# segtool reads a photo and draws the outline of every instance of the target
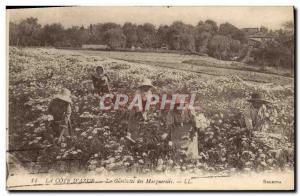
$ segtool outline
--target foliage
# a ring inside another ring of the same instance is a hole
[[[292,69],[294,64],[293,54],[294,52],[294,31],[292,22],[287,22],[283,24],[282,29],[276,30],[269,30],[265,27],[260,27],[260,33],[276,35],[275,42],[279,45],[274,47],[268,43],[263,43],[261,48],[257,51],[248,49],[247,40],[243,31],[235,26],[227,22],[218,26],[213,20],[199,21],[196,26],[186,24],[181,21],[176,21],[169,25],[162,25],[157,28],[152,23],[146,23],[139,25],[128,22],[125,22],[122,26],[113,22],[91,24],[86,28],[83,26],[73,26],[65,29],[61,24],[47,24],[43,26],[39,24],[37,18],[28,18],[17,23],[9,22],[9,44],[16,46],[45,46],[68,47],[81,47],[82,44],[97,44],[108,45],[112,50],[128,48],[137,49],[143,48],[150,49],[154,48],[158,49],[162,48],[164,49],[186,51],[203,55],[207,54],[213,57],[224,60],[236,60],[245,62],[250,64],[253,63],[260,65],[263,70],[265,66]],[[248,53],[252,56],[255,60],[249,57]],[[268,58],[273,55],[276,58]]]
[[[205,172],[223,172],[227,173],[241,171],[263,171],[283,169],[293,166],[294,104],[294,91],[291,85],[284,86],[268,84],[248,83],[236,76],[216,77],[209,80],[202,80],[194,73],[179,71],[167,71],[161,68],[138,64],[120,62],[106,58],[86,56],[72,52],[50,49],[24,49],[10,48],[9,72],[10,76],[9,93],[9,149],[43,149],[39,151],[17,151],[17,157],[23,161],[34,161],[34,167],[40,170],[44,167],[43,162],[52,163],[45,170],[57,169],[66,172],[67,163],[70,159],[79,164],[75,168],[82,170],[88,170],[102,174],[110,172],[125,171],[130,172],[137,171],[145,173],[152,172],[191,172],[199,174]],[[126,93],[130,94],[146,74],[160,90],[173,89],[177,92],[197,92],[196,104],[201,105],[201,110],[209,121],[209,126],[199,134],[199,149],[201,158],[197,161],[191,161],[183,159],[178,161],[172,159],[172,144],[167,140],[163,140],[161,136],[166,133],[164,115],[158,111],[154,111],[148,122],[141,124],[144,137],[132,146],[126,138],[126,118],[127,112],[99,111],[97,96],[92,95],[84,82],[89,78],[89,74],[99,64],[104,67],[111,79],[112,92]],[[51,119],[47,113],[47,107],[53,95],[58,91],[60,87],[67,87],[73,92],[72,122],[75,133],[74,137],[65,137],[61,143],[54,140],[49,123]],[[251,92],[259,92],[265,94],[266,98],[274,102],[268,111],[268,122],[270,127],[265,135],[256,132],[251,140],[242,122],[240,112],[244,109]]]
[[[155,42],[155,36],[156,30],[154,25],[150,23],[146,23],[142,25],[138,25],[137,30],[138,41],[138,45],[144,48],[152,48],[154,46]]]
[[[126,41],[126,37],[125,36],[120,28],[112,28],[114,29],[110,29],[105,32],[104,37],[105,41],[108,46],[113,49],[117,48],[121,48],[124,47]]]
[[[241,42],[245,42],[246,40],[246,38],[243,32],[244,31],[242,31],[233,25],[229,23],[224,23],[222,24],[221,24],[219,28],[219,32],[221,35],[230,36],[231,36],[231,38],[235,40],[239,40]]]
[[[122,28],[123,28],[124,35],[126,36],[126,46],[127,48],[131,48],[131,47],[136,45],[137,43],[138,38],[137,31],[137,25],[133,24],[129,22],[128,22],[124,24]]]

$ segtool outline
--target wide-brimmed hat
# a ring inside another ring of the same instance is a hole
[[[63,89],[56,95],[55,95],[54,99],[55,98],[65,101],[69,103],[72,103],[71,95],[71,91],[65,88]]]
[[[246,101],[250,102],[254,102],[267,103],[271,103],[269,101],[265,100],[261,94],[257,93],[253,93],[251,96],[251,98]]]
[[[140,84],[138,87],[139,88],[146,87],[146,86],[150,87],[155,88],[152,84],[151,80],[147,79],[144,79]]]

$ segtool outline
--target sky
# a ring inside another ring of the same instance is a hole
[[[185,23],[195,25],[201,20],[204,21],[208,19],[214,20],[219,24],[226,22],[228,22],[240,28],[265,26],[270,29],[279,29],[284,22],[289,21],[293,21],[293,7],[224,7],[220,6],[208,7],[199,7],[195,6],[191,7],[184,7],[180,6],[172,7],[164,7],[160,6],[156,7],[147,6],[141,7],[139,6],[133,7],[70,7],[48,8],[13,9],[7,11],[8,20],[11,21],[17,22],[28,17],[36,17],[42,25],[53,23],[60,23],[66,27],[70,27],[74,25],[80,26],[83,25],[86,27],[90,24],[109,22],[114,22],[120,24],[124,24],[124,22],[130,22],[138,24],[149,22],[157,26],[162,25],[169,25],[173,22],[179,20]]]

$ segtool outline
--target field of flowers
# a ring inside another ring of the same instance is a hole
[[[163,67],[180,70],[184,70],[193,72],[197,72],[200,76],[205,77],[231,75],[237,75],[242,79],[248,81],[253,81],[263,83],[288,84],[292,83],[293,81],[291,70],[276,70],[273,68],[267,67],[263,68],[235,61],[225,61],[206,56],[202,56],[186,54],[170,53],[153,53],[126,51],[101,51],[79,50],[75,51],[85,54],[97,56],[104,56],[115,59],[125,60],[125,61],[156,66]]]
[[[74,170],[89,171],[101,174],[108,172],[182,172],[200,173],[211,172],[225,172],[225,173],[280,170],[293,168],[294,160],[294,88],[293,83],[281,85],[272,83],[261,83],[247,82],[236,76],[202,77],[196,73],[158,67],[108,58],[105,54],[92,56],[73,51],[39,48],[9,48],[9,149],[28,169],[36,171],[67,171]],[[171,145],[160,137],[166,130],[165,125],[165,120],[160,116],[159,111],[153,113],[150,121],[143,124],[143,130],[145,137],[132,145],[128,145],[128,141],[124,138],[126,134],[126,111],[122,112],[111,111],[107,112],[99,111],[97,98],[90,93],[90,75],[96,65],[102,65],[105,69],[110,78],[112,92],[132,94],[138,83],[146,76],[151,79],[156,87],[157,93],[171,91],[181,93],[197,93],[196,103],[209,121],[209,125],[207,129],[199,134],[199,148],[201,159],[194,161],[181,160],[176,163],[171,157],[173,150]],[[64,138],[60,143],[54,141],[49,124],[50,119],[47,113],[47,108],[51,98],[63,87],[70,89],[73,95],[72,115],[71,120],[75,135],[71,137]],[[266,133],[256,133],[251,142],[243,125],[241,113],[246,107],[248,98],[252,92],[260,92],[268,99],[272,101],[272,107],[268,108],[268,119],[269,127]]]

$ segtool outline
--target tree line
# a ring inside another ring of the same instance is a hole
[[[57,23],[42,25],[38,23],[38,19],[30,17],[23,20],[18,23],[14,22],[9,22],[9,44],[16,46],[38,46],[69,47],[80,47],[84,44],[100,44],[109,46],[112,50],[128,48],[141,48],[150,49],[165,48],[172,50],[188,51],[207,55],[224,60],[229,60],[235,57],[241,61],[249,52],[249,47],[245,33],[240,29],[229,23],[225,23],[218,25],[214,20],[199,21],[197,25],[186,24],[180,21],[176,21],[169,25],[161,25],[157,27],[150,23],[138,24],[127,22],[122,25],[110,22],[106,23],[91,24],[87,27],[81,26],[73,26],[66,29],[62,24]],[[294,40],[293,23],[287,22],[280,30],[273,31],[261,26],[260,30],[277,35],[276,39],[269,43],[265,43],[257,50],[251,51],[252,60],[249,63],[256,63],[262,65],[269,65],[274,66],[274,57],[277,58],[276,63],[282,63],[282,58],[278,61],[278,57],[284,55],[284,61],[288,59],[293,59],[294,47]],[[291,67],[291,61],[288,65],[279,65],[286,67]]]

